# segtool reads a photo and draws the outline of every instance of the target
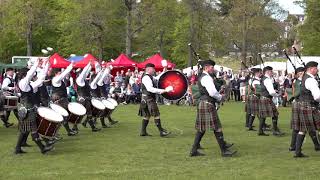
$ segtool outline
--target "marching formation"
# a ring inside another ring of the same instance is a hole
[[[14,153],[19,154],[26,153],[23,147],[28,147],[27,140],[29,135],[43,154],[52,150],[55,143],[62,139],[59,133],[62,124],[68,136],[76,136],[79,132],[79,124],[86,128],[88,123],[93,133],[102,130],[96,126],[99,118],[102,128],[107,128],[106,118],[111,125],[119,122],[112,119],[112,113],[118,105],[117,101],[109,96],[106,86],[112,67],[108,66],[101,68],[94,67],[90,61],[82,70],[78,68],[76,76],[70,79],[70,74],[74,67],[73,62],[66,69],[51,69],[48,61],[39,59],[28,67],[17,71],[16,82],[13,77],[14,73],[13,69],[8,68],[2,86],[0,109],[2,121],[7,128],[14,124],[9,122],[9,117],[12,110],[18,121],[19,134]],[[320,151],[320,147],[317,130],[320,126],[320,113],[318,109],[320,100],[320,93],[317,63],[311,61],[304,66],[296,69],[292,87],[293,95],[291,124],[292,136],[289,151],[295,151],[294,157],[308,157],[302,153],[302,146],[306,133],[310,135],[316,151]],[[221,121],[218,115],[219,106],[226,100],[226,93],[224,88],[219,86],[215,83],[215,62],[211,60],[199,61],[200,68],[198,79],[199,101],[197,105],[197,111],[195,124],[196,134],[190,153],[191,157],[205,155],[199,151],[203,147],[199,144],[206,131],[212,131],[220,148],[222,157],[230,157],[235,155],[237,151],[232,151],[231,147],[235,144],[226,142],[223,134]],[[273,99],[281,96],[274,80],[272,67],[267,66],[262,69],[258,68],[251,68],[248,77],[248,88],[245,107],[246,117],[245,125],[249,131],[256,131],[253,126],[255,118],[259,119],[257,136],[269,136],[266,131],[271,130],[265,121],[269,116],[272,120],[272,135],[280,137],[284,135],[278,127],[279,113]],[[160,94],[167,97],[171,95],[175,98],[180,99],[180,93],[185,94],[187,86],[185,76],[179,80],[180,72],[176,71],[168,75],[170,77],[163,83],[165,88],[159,88],[156,83],[163,74],[155,75],[155,64],[147,63],[141,79],[141,100],[138,114],[142,119],[140,136],[146,137],[151,135],[146,131],[150,118],[154,117],[154,122],[159,131],[160,137],[167,137],[171,133],[161,126],[160,113],[155,95]],[[73,100],[69,98],[67,88],[71,83],[77,87],[77,98]],[[48,93],[48,84],[53,88]],[[163,73],[166,73],[167,69],[165,63]]]

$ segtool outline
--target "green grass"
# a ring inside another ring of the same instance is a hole
[[[188,156],[194,137],[194,121],[196,111],[195,107],[160,106],[163,126],[174,133],[170,138],[160,138],[157,130],[153,123],[149,124],[148,131],[153,137],[138,137],[141,121],[137,114],[138,106],[131,105],[119,106],[114,115],[115,119],[120,120],[120,123],[111,128],[93,134],[89,129],[81,128],[80,135],[73,137],[65,136],[65,130],[61,129],[64,139],[55,145],[55,150],[47,155],[42,155],[29,137],[28,143],[34,147],[25,148],[29,153],[22,155],[12,155],[17,136],[17,128],[8,128],[0,127],[0,179],[135,179],[225,179],[279,179],[283,180],[304,179],[317,179],[319,175],[318,170],[320,157],[320,153],[313,150],[313,144],[308,136],[303,147],[305,153],[311,157],[304,159],[294,159],[292,153],[288,152],[289,141],[291,136],[289,126],[290,108],[280,108],[280,128],[287,133],[285,137],[258,137],[255,132],[247,132],[244,127],[244,119],[243,104],[230,102],[226,104],[218,111],[224,128],[224,134],[227,141],[235,143],[234,150],[238,150],[237,156],[232,158],[222,158],[217,144],[212,132],[207,132],[202,142],[206,156],[192,158]],[[268,123],[272,123],[269,118]]]

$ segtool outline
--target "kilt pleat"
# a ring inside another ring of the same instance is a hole
[[[275,117],[279,115],[278,111],[275,105],[272,100],[272,99],[265,97],[261,96],[263,97],[260,97],[259,104],[259,116],[260,118]]]
[[[209,102],[205,101],[200,101],[197,108],[197,116],[195,125],[195,129],[199,131],[212,130],[217,130],[222,127],[222,126],[217,113],[216,106],[213,104]]]
[[[249,95],[247,99],[247,101],[245,107],[245,112],[249,113],[247,114],[258,115],[259,113],[259,97],[258,97],[255,95]]]
[[[308,102],[301,102],[298,109],[299,117],[300,122],[298,123],[298,127],[300,131],[305,131],[318,130],[320,126],[320,112],[318,108],[314,107]]]
[[[296,130],[300,130],[300,125],[299,110],[300,103],[295,101],[293,101],[292,104],[292,108],[291,121],[290,125],[291,129]]]
[[[18,127],[19,131],[23,133],[28,132],[37,132],[37,128],[38,129],[36,120],[37,114],[35,110],[29,110],[27,114],[26,118],[22,119],[20,119],[18,123]]]
[[[156,102],[156,100],[152,99],[145,99],[141,101],[139,109],[138,115],[142,117],[151,117],[151,116],[155,117],[160,116],[160,112]]]

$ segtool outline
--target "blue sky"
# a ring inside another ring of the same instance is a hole
[[[287,10],[292,14],[301,14],[305,11],[302,8],[297,5],[296,6],[293,2],[295,1],[293,0],[278,0],[280,5],[283,9]]]

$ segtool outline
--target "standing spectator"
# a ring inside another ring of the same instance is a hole
[[[138,79],[137,78],[133,84],[132,83],[132,88],[136,96],[136,100],[135,101],[136,103],[140,103],[141,99],[141,86]]]
[[[235,78],[232,84],[233,94],[234,92],[234,97],[235,101],[240,101],[240,81],[237,74],[236,76],[235,74]]]
[[[130,103],[130,102],[134,103],[136,98],[136,96],[130,84],[128,84],[125,92],[125,100],[126,104]]]
[[[241,77],[239,78],[240,84],[240,94],[242,102],[245,102],[246,90],[248,80],[247,76],[246,76],[244,71],[242,72],[241,73]]]

